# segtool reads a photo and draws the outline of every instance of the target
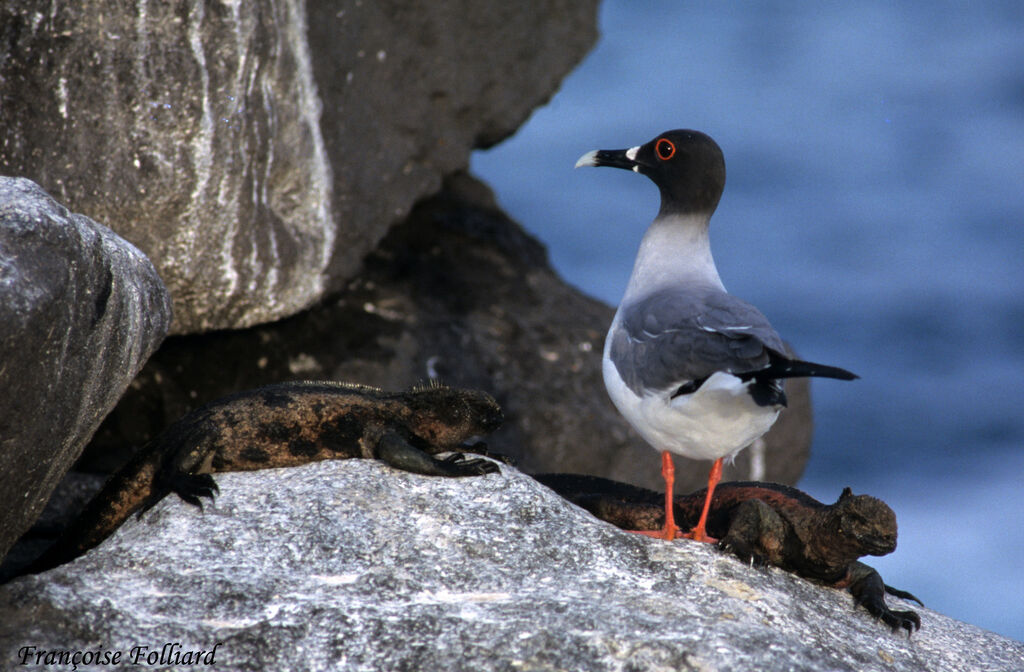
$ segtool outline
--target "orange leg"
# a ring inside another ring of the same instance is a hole
[[[698,523],[691,532],[681,535],[686,538],[709,543],[715,543],[719,540],[706,535],[706,523],[715,488],[721,479],[723,458],[719,458],[714,463],[710,471],[706,496],[701,516]]]
[[[668,451],[662,451],[662,475],[665,481],[665,522],[662,530],[652,531],[633,531],[637,533],[669,540],[673,540],[681,534],[674,520],[673,493],[675,470],[671,455]]]

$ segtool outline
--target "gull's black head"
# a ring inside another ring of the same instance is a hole
[[[661,134],[646,144],[624,150],[597,150],[587,153],[578,160],[576,166],[608,166],[632,170],[647,176],[659,187],[662,200],[660,214],[712,213],[717,206],[725,185],[725,167],[723,155],[718,145],[708,135],[692,130],[672,130]]]

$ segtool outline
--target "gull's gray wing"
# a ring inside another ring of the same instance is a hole
[[[785,356],[786,348],[763,314],[751,305],[720,290],[709,288],[674,288],[659,291],[620,308],[620,322],[609,336],[612,340],[610,357],[623,381],[634,393],[641,395],[647,390],[663,390],[703,380],[721,370],[738,375],[758,371],[770,365],[772,357]]]

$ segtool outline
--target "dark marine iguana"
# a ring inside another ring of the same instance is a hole
[[[762,482],[730,482],[717,485],[707,520],[707,534],[720,539],[719,547],[752,564],[769,564],[832,587],[848,589],[858,603],[894,630],[905,629],[909,632],[921,627],[917,612],[890,610],[885,603],[885,593],[924,604],[910,593],[885,585],[877,571],[857,560],[864,555],[885,555],[895,550],[897,533],[895,514],[883,501],[866,495],[855,495],[846,487],[835,504],[827,505],[792,487]],[[654,491],[597,477],[566,474],[542,474],[534,477],[555,492],[599,518],[627,530],[657,530],[664,524],[664,496]],[[700,514],[707,489],[674,497],[674,513],[680,525],[694,525]]]
[[[274,384],[220,398],[186,414],[145,446],[106,483],[59,539],[18,575],[41,572],[72,560],[100,543],[136,511],[146,511],[171,491],[187,502],[202,508],[202,497],[212,499],[219,490],[210,473],[296,466],[327,459],[376,458],[402,470],[428,475],[455,477],[489,474],[500,470],[494,462],[478,458],[466,459],[465,452],[491,456],[482,443],[462,445],[469,440],[497,430],[504,418],[494,398],[484,392],[451,388],[440,384],[419,385],[402,392],[389,392],[363,385],[318,381]],[[457,451],[443,459],[432,457],[438,453]]]

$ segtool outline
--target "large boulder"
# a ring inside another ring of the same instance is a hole
[[[470,149],[494,143],[513,132],[534,107],[545,101],[596,38],[596,1],[538,0],[529,3],[316,1],[211,3],[199,0],[130,4],[108,0],[85,4],[27,0],[0,6],[0,134],[0,172],[31,177],[73,209],[109,225],[151,257],[173,296],[176,333],[249,326],[294,314],[322,297],[333,276],[335,287],[357,271],[362,258],[418,198],[436,191],[443,175],[467,164]]]
[[[3,29],[0,88],[6,102],[0,128],[6,141],[0,147],[0,171],[32,177],[72,208],[109,225],[149,255],[172,293],[176,332],[265,322],[308,305],[320,295],[336,232],[330,209],[330,169],[320,130],[320,105],[313,79],[302,2],[211,3],[195,0],[133,5],[109,0],[85,4],[30,1],[7,4],[0,13]]]
[[[892,598],[893,607],[918,609],[923,627],[909,639],[877,622],[844,591],[822,587],[778,570],[753,568],[702,543],[663,541],[629,534],[598,521],[510,467],[484,477],[445,480],[398,472],[378,462],[352,460],[219,476],[220,498],[202,512],[171,496],[141,518],[133,518],[103,544],[71,564],[0,587],[0,650],[9,668],[67,654],[133,657],[163,667],[186,668],[199,650],[201,662],[232,670],[503,670],[526,669],[615,670],[830,670],[906,672],[1017,669],[1024,658],[1024,645]]]
[[[314,71],[324,107],[323,132],[334,172],[335,209],[341,226],[331,275],[350,278],[364,256],[384,236],[390,224],[402,220],[416,201],[439,190],[443,176],[468,166],[469,150],[490,147],[512,134],[534,109],[552,97],[562,79],[596,42],[597,0],[530,0],[526,2],[459,0],[440,2],[397,0],[335,2],[309,1],[309,35]]]
[[[193,407],[239,390],[288,379],[327,378],[399,389],[433,376],[453,385],[485,389],[495,395],[506,412],[506,425],[488,440],[493,449],[514,456],[525,472],[571,472],[593,474],[660,489],[660,460],[611,405],[601,378],[601,352],[613,309],[567,285],[550,267],[544,247],[498,209],[488,188],[465,174],[452,175],[438,195],[420,203],[366,259],[362,275],[329,300],[293,318],[245,330],[172,338],[157,352],[89,448],[90,469],[111,470],[124,460],[124,448],[143,443]],[[726,478],[796,483],[807,460],[811,437],[811,415],[806,380],[786,381],[791,404],[767,437],[764,451],[745,451],[726,470]],[[677,478],[680,493],[703,486],[710,463],[677,459]]]
[[[0,435],[0,558],[37,517],[55,486],[78,457],[99,424],[167,333],[172,318],[168,294],[152,264],[140,251],[104,227],[86,217],[68,212],[34,183],[26,179],[0,178]]]

